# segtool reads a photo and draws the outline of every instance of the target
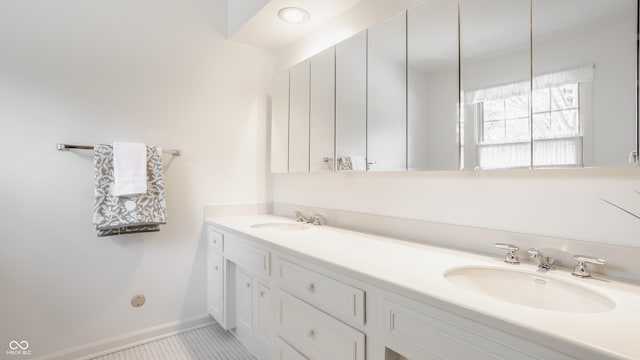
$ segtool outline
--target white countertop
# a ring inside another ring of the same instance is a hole
[[[561,268],[546,272],[543,276],[577,283],[606,295],[616,303],[615,309],[601,313],[569,313],[537,309],[501,301],[454,285],[444,278],[443,274],[448,269],[461,266],[486,266],[513,269],[513,265],[505,264],[499,256],[503,250],[497,250],[495,258],[340,229],[327,226],[308,226],[307,230],[289,231],[251,228],[252,224],[278,222],[295,223],[290,219],[269,215],[242,216],[207,218],[206,222],[225,229],[245,234],[291,254],[321,262],[333,270],[383,288],[441,308],[538,343],[575,356],[585,350],[615,359],[640,359],[640,286],[599,276],[589,279],[580,279],[571,275],[569,270]],[[517,269],[536,271],[536,266],[524,260]]]

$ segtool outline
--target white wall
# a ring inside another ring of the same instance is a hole
[[[224,0],[115,0],[107,1],[61,0],[53,2],[24,0],[0,2],[0,152],[2,156],[0,187],[0,359],[10,340],[27,340],[35,357],[166,323],[188,319],[206,313],[204,242],[201,235],[203,205],[212,203],[263,202],[266,196],[266,155],[268,93],[276,62],[273,54],[224,40],[226,6]],[[92,152],[56,152],[56,142],[90,144],[116,140],[139,141],[182,150],[184,156],[166,160],[165,180],[169,221],[159,233],[102,238],[97,238],[92,225],[93,189]],[[145,293],[148,302],[137,310],[128,303],[135,293]]]
[[[638,235],[640,231],[640,220],[633,217],[603,202],[602,197],[640,214],[640,196],[632,190],[640,190],[640,169],[626,168],[562,170],[461,172],[452,171],[436,172],[345,174],[283,174],[273,176],[273,202],[342,210],[454,224],[466,225],[603,243],[639,247]],[[320,29],[280,52],[278,67],[287,67],[309,55],[310,50],[332,45],[330,39],[340,41],[333,23],[325,29],[327,36],[322,38]],[[338,24],[354,33],[385,17],[373,10],[367,11],[365,4],[375,2],[369,1],[361,4],[358,14],[345,14]],[[386,16],[396,13],[397,9],[392,9]]]

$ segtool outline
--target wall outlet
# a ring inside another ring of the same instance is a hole
[[[146,299],[144,295],[140,294],[136,295],[135,294],[131,300],[131,305],[134,307],[140,307],[145,303]]]

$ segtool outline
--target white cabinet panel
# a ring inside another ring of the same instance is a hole
[[[310,150],[310,172],[328,172],[333,171],[334,167],[335,121],[335,48],[332,47],[312,57],[310,65],[310,142],[309,146]]]
[[[257,281],[257,287],[254,296],[256,305],[255,318],[254,320],[255,324],[255,329],[259,340],[263,342],[265,346],[269,346],[271,339],[271,329],[272,321],[271,319],[273,314],[269,287]]]
[[[407,89],[406,56],[406,13],[403,12],[370,28],[368,32],[367,95],[367,159],[370,164],[369,171],[396,171],[407,170],[407,120],[406,97]]]
[[[279,278],[281,288],[311,304],[337,317],[360,324],[364,324],[365,318],[365,294],[363,290],[354,287],[283,260],[278,259],[277,266],[278,280]]]
[[[350,157],[354,171],[365,171],[366,167],[367,97],[367,34],[365,30],[336,45],[336,157]],[[342,170],[339,165],[337,170]]]
[[[224,293],[223,282],[224,277],[223,268],[223,259],[221,255],[217,253],[214,246],[210,243],[208,247],[207,266],[207,295],[208,313],[220,324],[224,327],[223,304],[223,297]]]
[[[279,72],[275,74],[273,82],[272,105],[271,134],[271,173],[285,173],[288,171],[289,121],[289,69]]]
[[[212,228],[208,226],[206,227],[207,237],[210,246],[212,246],[215,251],[219,253],[222,253],[223,249],[223,241],[224,235],[216,231]]]
[[[431,359],[470,359],[493,360],[497,359],[508,360],[531,360],[535,359],[556,360],[568,360],[572,358],[510,335],[471,321],[420,304],[415,310],[388,300],[384,304],[384,314],[387,323],[385,328],[388,334],[388,347],[408,358]]]
[[[290,77],[290,109],[289,132],[289,172],[309,172],[309,121],[310,61],[307,60],[291,68]]]
[[[241,327],[249,331],[253,331],[253,279],[238,268],[236,268],[236,317],[237,327]]]
[[[283,292],[279,292],[279,317],[280,335],[293,346],[310,359],[355,360],[365,360],[365,335],[357,330],[318,310],[298,299]]]
[[[270,255],[268,251],[258,247],[251,245],[245,240],[231,234],[227,234],[225,238],[225,256],[231,261],[246,269],[250,272],[257,275],[268,277],[270,273]]]

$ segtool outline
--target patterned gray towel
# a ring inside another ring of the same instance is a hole
[[[98,232],[98,236],[107,236],[132,233],[159,231],[159,224],[166,224],[166,210],[164,196],[162,153],[159,147],[147,146],[147,193],[138,195],[117,197],[113,195],[112,189],[114,185],[113,164],[113,146],[101,144],[94,147],[95,188],[94,192],[95,200],[93,222]]]

